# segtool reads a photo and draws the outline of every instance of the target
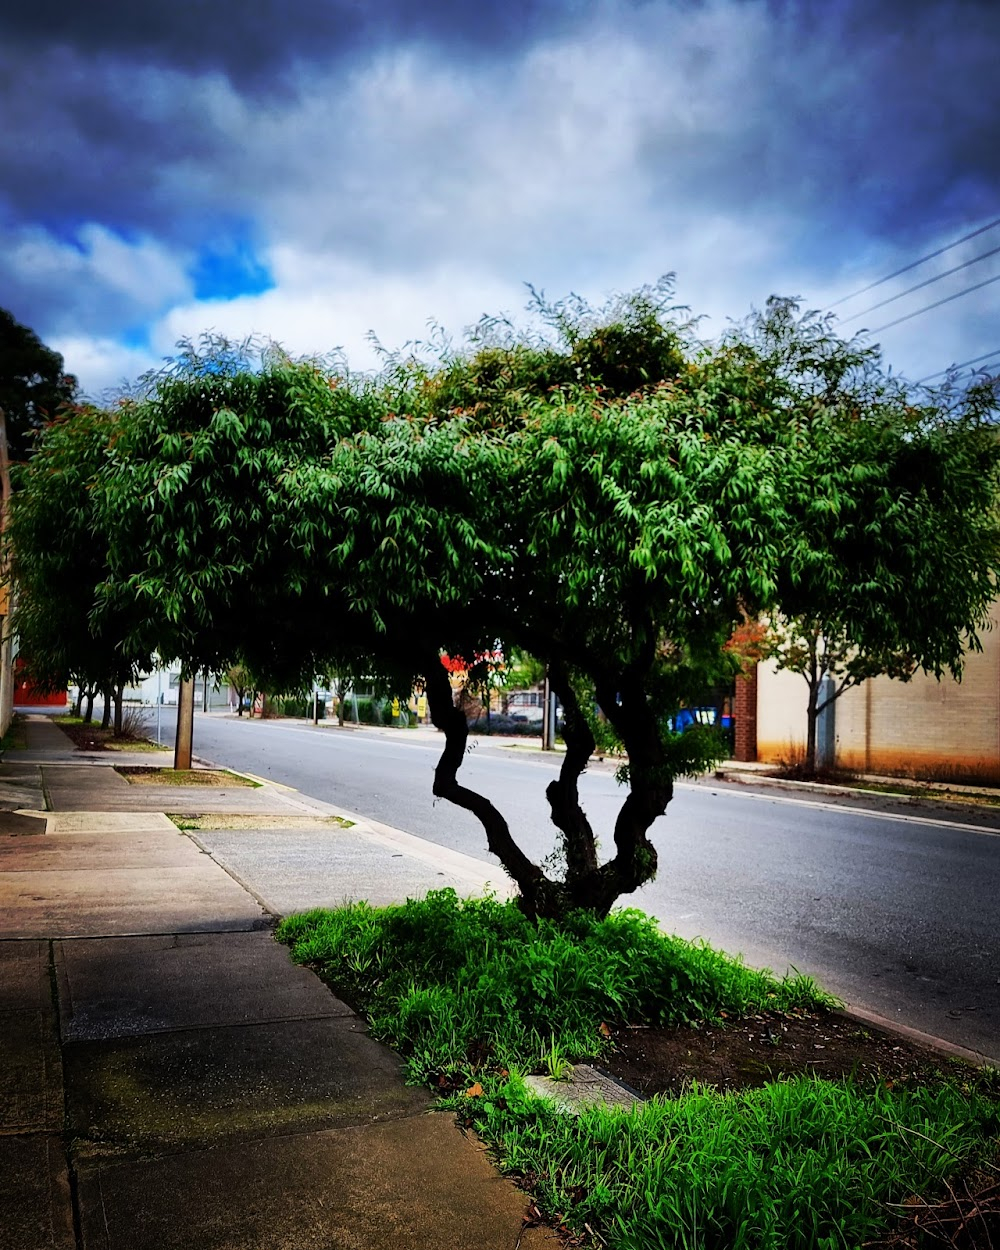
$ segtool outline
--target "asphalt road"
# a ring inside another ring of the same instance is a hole
[[[675,798],[652,832],[661,859],[657,880],[622,902],[640,906],[672,931],[742,953],[754,965],[812,973],[843,1000],[1000,1059],[1000,834],[917,817],[702,785],[678,785]],[[466,813],[431,797],[431,774],[439,749],[434,740],[400,731],[386,733],[198,715],[195,726],[195,754],[293,786],[308,795],[491,861],[480,826]],[[488,795],[504,812],[516,837],[534,857],[551,854],[555,840],[543,792],[559,761],[527,750],[504,750],[478,740],[462,769],[462,781]],[[582,779],[581,792],[595,828],[610,837],[621,794],[609,770],[593,770]],[[164,717],[164,740],[173,730]]]

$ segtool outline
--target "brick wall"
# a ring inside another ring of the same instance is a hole
[[[757,701],[758,679],[757,667],[755,665],[748,678],[737,678],[736,682],[734,707],[735,725],[735,738],[734,759],[743,762],[757,762]]]

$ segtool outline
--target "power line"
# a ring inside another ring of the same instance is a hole
[[[978,262],[1000,253],[1000,245],[952,268],[919,283],[899,293],[882,300],[859,313],[853,314],[846,318],[844,322],[849,322],[865,315],[916,291],[954,274]]]
[[[932,252],[880,279],[834,302],[829,307],[834,308],[891,280],[903,274],[967,241],[1000,225],[999,217],[947,245]]]
[[[932,379],[952,371],[957,371],[995,356],[1000,356],[1000,346],[978,356],[961,363],[952,365],[917,380],[916,384],[919,385]]]
[[[992,277],[932,303],[883,325],[870,330],[870,334],[877,334],[911,319],[923,313],[931,310],[1000,280],[1000,273]]]

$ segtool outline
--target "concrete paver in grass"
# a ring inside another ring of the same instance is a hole
[[[109,1040],[72,1042],[63,1047],[67,1095],[67,1122],[78,1158],[135,1156],[159,1151],[214,1145],[235,1139],[361,1125],[423,1111],[429,1104],[428,1092],[402,1083],[400,1061],[391,1051],[372,1040],[357,1016],[281,1021],[249,1025],[184,1030]]]
[[[117,1037],[190,1028],[267,1022],[290,1018],[350,1016],[351,1009],[334,997],[310,970],[292,965],[286,948],[276,943],[269,932],[251,932],[70,940],[55,944],[55,964],[59,994],[61,1033],[66,1041]]]
[[[0,937],[64,937],[256,929],[270,926],[270,919],[249,893],[204,855],[195,866],[122,869],[16,872],[0,871]]]
[[[540,1229],[523,1228],[525,1197],[494,1171],[480,1146],[457,1132],[449,1115],[427,1114],[367,1127],[290,1136],[219,1146],[209,1151],[169,1155],[152,1161],[83,1165],[79,1175],[84,1250],[333,1250],[509,1250],[559,1246],[557,1241]]]

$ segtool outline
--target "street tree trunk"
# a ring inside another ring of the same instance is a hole
[[[465,714],[455,704],[448,675],[436,653],[428,657],[426,691],[432,723],[445,734],[446,746],[436,769],[433,793],[473,813],[484,827],[489,848],[519,888],[521,909],[531,918],[561,918],[574,909],[586,909],[604,918],[621,895],[632,892],[655,875],[658,856],[647,835],[652,824],[665,810],[673,794],[672,778],[667,774],[659,728],[640,681],[610,681],[598,693],[599,702],[624,743],[629,756],[630,791],[618,814],[614,834],[616,854],[607,864],[599,865],[595,835],[579,800],[578,782],[596,746],[567,670],[560,664],[552,665],[552,685],[564,707],[566,752],[558,778],[546,790],[553,821],[562,834],[566,865],[565,880],[552,880],[519,849],[502,814],[487,798],[459,784],[456,774],[464,759],[468,732]]]
[[[123,699],[124,685],[119,683],[115,686],[113,691],[114,713],[114,736],[119,739],[122,735],[123,721]]]
[[[94,687],[89,687],[86,691],[84,696],[86,703],[83,719],[86,724],[91,723],[93,718],[93,711],[96,691]]]
[[[111,690],[109,686],[102,689],[103,701],[103,714],[101,728],[103,730],[109,729],[111,724],[112,706]]]

